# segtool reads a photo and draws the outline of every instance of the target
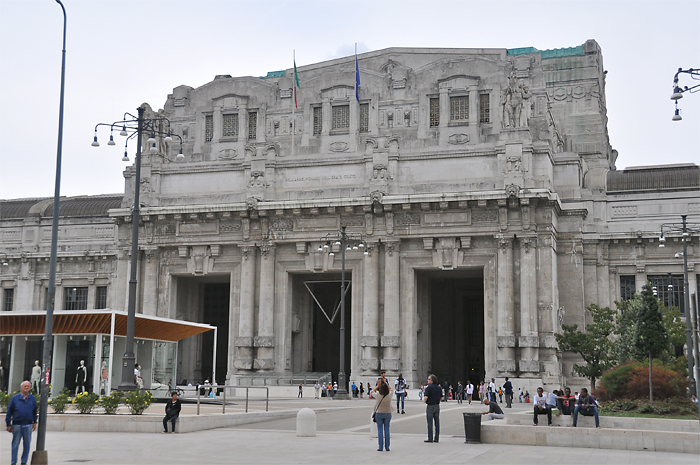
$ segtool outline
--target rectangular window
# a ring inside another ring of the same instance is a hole
[[[213,115],[206,115],[205,118],[205,142],[211,142],[213,138]]]
[[[257,112],[253,111],[248,112],[248,134],[250,140],[255,140],[257,137]]]
[[[3,307],[4,311],[11,311],[13,310],[14,298],[14,289],[12,288],[8,288],[4,289],[4,300]]]
[[[360,104],[360,117],[359,132],[369,132],[369,103]]]
[[[450,121],[455,122],[467,122],[469,117],[469,96],[458,96],[456,97],[450,97]]]
[[[98,286],[96,289],[95,309],[103,309],[107,308],[107,286]]]
[[[429,123],[430,127],[439,127],[439,98],[430,98],[429,111]]]
[[[322,107],[314,107],[313,110],[313,135],[320,135],[322,131]]]
[[[673,307],[677,307],[682,315],[685,315],[684,294],[683,275],[675,275],[668,274],[664,275],[648,275],[647,279],[656,290],[657,296],[664,304],[668,308]]]
[[[632,300],[636,290],[635,277],[634,275],[620,275],[620,296],[622,301]]]
[[[338,130],[349,129],[349,116],[350,112],[349,105],[345,105],[341,106],[332,106],[332,123],[331,130]]]
[[[224,114],[223,117],[223,126],[222,137],[226,138],[237,137],[238,135],[238,114]]]
[[[479,94],[479,105],[480,119],[480,123],[490,123],[490,94]]]
[[[87,310],[88,287],[67,287],[63,289],[65,294],[64,306],[64,310]]]

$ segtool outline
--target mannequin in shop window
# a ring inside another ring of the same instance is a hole
[[[30,380],[31,388],[34,389],[37,394],[39,394],[39,388],[41,377],[41,370],[40,363],[37,359],[32,369],[31,376]]]
[[[80,392],[86,392],[86,388],[85,388],[87,380],[87,366],[86,368],[82,359],[79,366],[76,371],[76,383],[75,396]]]
[[[100,384],[101,395],[105,395],[107,393],[108,381],[108,372],[107,363],[106,361],[102,361],[101,367]]]

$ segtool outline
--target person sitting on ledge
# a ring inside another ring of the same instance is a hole
[[[176,422],[179,416],[181,409],[181,403],[178,398],[177,392],[172,392],[172,399],[167,402],[165,408],[165,416],[163,419],[163,425],[164,429],[163,433],[168,433],[168,427],[167,425],[170,420],[172,433],[176,432],[175,430]]]
[[[557,399],[557,404],[559,411],[558,415],[564,414],[565,415],[572,415],[574,409],[575,399],[571,392],[570,388],[566,387],[562,396],[562,390],[559,391],[559,396]]]
[[[497,419],[504,419],[504,414],[502,410],[498,404],[494,401],[491,401],[487,398],[483,400],[484,405],[489,406],[489,410],[481,413],[483,415],[487,415],[486,421]]]
[[[600,428],[599,422],[598,405],[593,395],[589,395],[587,388],[582,388],[574,411],[573,420],[573,427],[577,427],[577,417],[579,413],[585,416],[594,416],[596,428]]]
[[[535,395],[533,400],[534,404],[533,413],[534,411],[534,419],[533,417],[534,426],[538,426],[538,415],[542,414],[546,414],[548,419],[548,425],[552,427],[552,419],[551,408],[547,404],[547,397],[544,395],[542,387],[537,387],[537,394]]]

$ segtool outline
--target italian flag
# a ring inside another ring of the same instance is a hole
[[[298,93],[300,90],[300,86],[298,74],[295,59],[294,60],[294,96],[295,108],[299,109],[298,108],[298,102],[297,97]]]

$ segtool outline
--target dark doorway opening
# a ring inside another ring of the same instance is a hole
[[[449,383],[456,388],[458,380],[464,384],[469,379],[475,384],[483,380],[485,375],[484,358],[484,299],[483,278],[479,269],[479,276],[455,273],[454,277],[445,277],[445,272],[430,276],[430,306],[431,340],[430,346],[432,371],[440,381]]]
[[[333,319],[334,310],[340,305],[341,293],[341,280],[330,279],[322,281],[307,281],[306,284],[315,298],[310,299],[312,307],[312,372],[331,372],[333,381],[337,381],[340,364],[340,309]],[[351,354],[351,316],[351,301],[350,278],[346,274],[346,283],[347,291],[345,295],[345,355],[344,371],[349,377]]]
[[[227,374],[229,318],[230,284],[226,283],[202,283],[202,296],[203,322],[217,327],[216,374],[217,380],[212,380],[213,368],[213,357],[214,331],[208,331],[202,334],[202,360],[201,369],[202,377],[223,385]]]

